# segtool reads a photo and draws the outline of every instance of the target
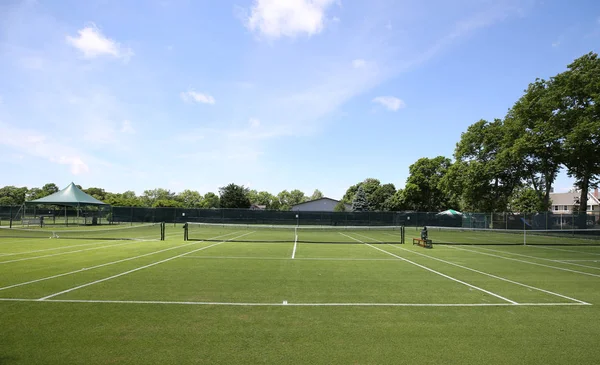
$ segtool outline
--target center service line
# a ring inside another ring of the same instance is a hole
[[[520,304],[519,303],[489,291],[465,282],[422,265],[402,257],[374,246],[370,244],[343,233],[339,233],[356,241],[364,244],[370,247],[402,260],[409,263],[426,270],[446,278],[480,291],[493,296],[510,303],[516,305]]]

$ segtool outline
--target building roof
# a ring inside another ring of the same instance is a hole
[[[76,206],[79,205],[109,205],[98,200],[84,192],[72,183],[66,187],[66,188],[48,196],[31,201],[25,202],[28,204],[37,204],[60,205]]]
[[[566,193],[550,193],[550,199],[553,205],[574,205],[576,201],[580,198],[580,192],[568,192]],[[588,193],[588,199],[586,205],[598,205],[600,204],[597,198],[592,195],[594,194]]]
[[[332,199],[330,198],[324,197],[322,198],[316,199],[304,202],[298,204],[292,205],[292,207],[314,202],[323,200],[327,200],[332,201],[336,203],[339,203],[339,200]]]

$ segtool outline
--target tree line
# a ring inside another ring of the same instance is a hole
[[[596,53],[588,53],[567,66],[567,70],[547,79],[537,79],[531,83],[502,119],[481,120],[469,126],[456,145],[452,161],[449,157],[420,158],[409,167],[409,176],[403,189],[398,189],[391,183],[382,184],[377,178],[368,178],[349,187],[335,210],[344,211],[349,205],[353,211],[391,211],[410,210],[435,212],[451,208],[470,212],[518,212],[525,213],[547,211],[551,205],[550,194],[559,171],[564,168],[575,181],[575,186],[580,192],[581,211],[586,210],[587,191],[598,186],[600,179],[600,60]],[[115,206],[181,207],[186,208],[249,208],[253,203],[272,210],[289,210],[293,205],[324,197],[317,188],[310,197],[300,190],[284,190],[275,195],[265,191],[258,191],[233,183],[218,189],[218,193],[209,192],[204,194],[191,190],[176,193],[162,188],[147,190],[139,197],[132,191],[113,193],[94,187],[82,189],[97,199]],[[58,191],[58,187],[51,183],[38,188],[6,186],[0,189],[0,205],[20,205],[26,200],[33,200]]]

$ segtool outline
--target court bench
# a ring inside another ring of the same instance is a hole
[[[425,240],[420,238],[413,238],[413,245],[417,244],[422,247],[427,248],[432,248],[432,240],[428,239]]]

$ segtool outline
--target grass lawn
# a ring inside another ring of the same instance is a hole
[[[435,248],[389,243],[394,232],[374,231],[323,232],[322,240],[332,244],[304,243],[301,231],[297,242],[276,242],[282,234],[245,229],[215,232],[214,241],[183,241],[183,229],[167,225],[166,240],[101,240],[0,238],[0,364],[307,364],[598,364],[600,357],[597,341],[600,337],[600,246],[510,246],[498,244],[496,235],[461,237],[466,245],[435,245],[435,240],[453,242],[457,233],[430,232]],[[418,233],[407,229],[407,243]],[[311,232],[309,241],[317,241],[319,233]]]

